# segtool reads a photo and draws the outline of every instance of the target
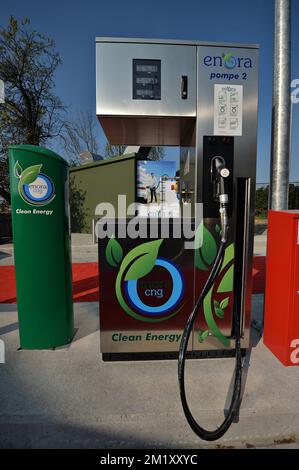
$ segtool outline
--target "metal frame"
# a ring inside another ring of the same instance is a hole
[[[96,37],[96,43],[125,43],[148,44],[164,44],[183,45],[200,46],[223,47],[233,47],[251,49],[259,49],[259,44],[234,43],[226,42],[212,42],[208,41],[186,40],[164,39],[133,38],[109,37]]]

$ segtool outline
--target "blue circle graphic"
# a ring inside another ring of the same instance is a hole
[[[43,180],[47,186],[47,189],[45,193],[42,197],[34,197],[30,191],[30,186],[32,187],[33,183],[23,185],[24,194],[28,200],[33,202],[36,203],[42,203],[48,200],[53,196],[54,192],[54,185],[51,179],[46,175],[42,173],[39,173],[37,177]]]
[[[232,55],[229,59],[224,62],[226,68],[231,69],[233,69],[235,67],[237,62],[235,57],[233,56]]]
[[[167,260],[163,258],[157,258],[154,266],[159,266],[164,268],[170,273],[173,283],[171,296],[169,298],[164,304],[158,306],[154,306],[146,305],[140,298],[138,294],[137,287],[137,280],[133,280],[125,281],[126,292],[128,297],[130,301],[136,309],[143,313],[145,313],[153,316],[162,314],[174,308],[178,304],[182,297],[184,289],[184,285],[182,276],[177,266]]]

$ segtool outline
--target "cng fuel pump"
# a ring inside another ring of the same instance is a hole
[[[100,292],[100,335],[103,360],[165,359],[178,358],[178,373],[181,402],[188,422],[195,433],[204,440],[216,440],[225,433],[236,415],[240,401],[241,386],[242,356],[250,344],[250,324],[255,197],[258,85],[258,45],[190,41],[109,38],[96,38],[96,113],[110,144],[148,147],[157,146],[178,147],[180,157],[179,168],[171,166],[171,162],[153,162],[140,157],[130,163],[130,195],[135,194],[136,201],[145,207],[145,215],[138,220],[144,237],[121,236],[130,226],[131,218],[117,219],[111,236],[99,240]],[[235,357],[234,390],[230,407],[223,423],[216,431],[205,430],[195,421],[186,399],[185,362],[188,357],[204,358]],[[187,247],[185,235],[175,236],[183,223],[176,210],[166,217],[158,204],[167,200],[190,207],[190,222],[195,235],[193,249]],[[176,183],[162,186],[176,191],[170,199],[160,195],[159,177],[161,181]],[[117,160],[121,180],[126,158]],[[164,221],[170,219],[167,236],[163,230]]]

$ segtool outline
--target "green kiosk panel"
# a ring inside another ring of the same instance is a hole
[[[33,349],[43,349],[52,348],[69,343],[72,339],[74,330],[72,292],[70,237],[68,194],[68,163],[54,152],[44,148],[30,145],[16,145],[9,148],[10,181],[16,281],[20,339],[20,348]]]

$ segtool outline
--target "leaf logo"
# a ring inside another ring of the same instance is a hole
[[[128,254],[124,259],[122,265],[122,269],[126,270],[125,279],[126,281],[131,280],[135,280],[140,278],[151,272],[154,267],[158,254],[159,249],[161,244],[163,240],[161,239],[144,243],[131,250]]]
[[[115,290],[118,301],[124,311],[135,319],[146,322],[161,322],[169,319],[178,313],[181,308],[174,311],[174,309],[182,299],[184,291],[184,283],[182,275],[178,267],[173,263],[163,258],[158,257],[159,249],[164,239],[155,240],[138,245],[123,257],[123,250],[119,242],[113,236],[109,241],[106,247],[105,255],[107,263],[113,267],[119,267],[115,285]],[[160,305],[153,305],[143,302],[138,293],[138,280],[148,275],[156,266],[165,269],[172,280],[172,292],[168,300]]]
[[[50,177],[41,172],[42,164],[30,166],[23,170],[19,162],[17,161],[14,166],[14,175],[18,180],[19,178],[18,189],[19,194],[23,201],[31,205],[38,206],[43,206],[48,204],[55,198],[55,189],[54,184]]]
[[[42,164],[38,165],[31,166],[22,171],[19,178],[20,178],[20,183],[24,185],[25,184],[29,184],[34,182],[39,174],[42,166]]]

